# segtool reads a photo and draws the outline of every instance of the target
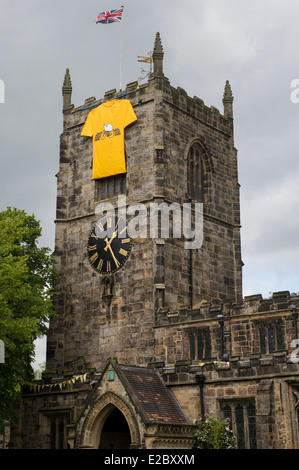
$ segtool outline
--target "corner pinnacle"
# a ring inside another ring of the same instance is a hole
[[[156,35],[153,53],[152,58],[153,56],[154,72],[154,76],[156,77],[160,76],[160,77],[164,75],[163,72],[163,60],[164,54],[159,31],[158,33],[157,31]]]
[[[224,112],[224,116],[228,116],[233,117],[233,102],[234,98],[232,92],[231,86],[229,82],[229,80],[226,80],[223,97]]]
[[[72,87],[71,79],[69,70],[67,67],[64,79],[63,88],[62,86],[63,104],[63,110],[65,110],[71,107],[71,103]]]

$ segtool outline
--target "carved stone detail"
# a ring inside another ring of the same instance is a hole
[[[118,395],[112,392],[107,392],[96,400],[95,404],[93,405],[86,418],[83,426],[80,447],[83,448],[98,448],[100,442],[101,434],[104,424],[111,411],[116,407],[124,416],[127,422],[130,431],[131,439],[131,447],[137,448],[141,447],[141,442],[139,430],[136,418],[135,418],[134,413],[130,405]]]

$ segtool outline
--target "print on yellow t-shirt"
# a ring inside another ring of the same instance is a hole
[[[129,100],[122,100],[116,99],[102,104],[89,113],[83,128],[81,135],[93,137],[93,171],[92,178],[96,179],[114,175],[126,172],[125,154],[124,147],[124,130],[128,125],[137,120],[132,106]]]

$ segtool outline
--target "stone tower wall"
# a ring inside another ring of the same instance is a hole
[[[174,89],[161,71],[162,67],[154,67],[154,72],[147,84],[139,87],[136,82],[129,84],[121,95],[112,90],[106,93],[103,100],[87,99],[82,107],[74,108],[67,99],[64,104],[64,127],[60,142],[60,167],[57,176],[57,205],[55,253],[60,279],[56,292],[57,319],[51,322],[47,348],[47,367],[51,370],[82,357],[88,367],[100,367],[110,355],[118,356],[118,361],[129,364],[148,364],[155,356],[153,327],[161,308],[177,309],[184,305],[195,306],[204,301],[215,301],[223,299],[239,300],[242,290],[240,247],[239,192],[237,172],[237,159],[233,139],[233,121],[230,115],[224,117],[216,108],[209,108],[198,98],[190,98],[182,88]],[[86,245],[92,227],[98,219],[96,208],[99,203],[107,201],[116,207],[119,193],[102,195],[102,180],[92,180],[92,143],[90,138],[80,136],[82,129],[89,112],[104,101],[115,98],[130,99],[138,120],[125,130],[125,145],[127,168],[125,196],[127,205],[142,204],[147,208],[148,237],[134,239],[132,251],[124,267],[113,275],[104,278],[93,270],[87,258]],[[188,151],[194,139],[198,141],[204,150],[204,166],[206,174],[203,204],[203,245],[197,250],[184,249],[184,238],[152,238],[150,231],[150,208],[152,204],[189,204],[187,179]]]
[[[57,178],[57,206],[55,255],[60,278],[55,297],[57,317],[51,321],[47,347],[47,368],[41,380],[28,385],[23,391],[24,400],[20,406],[21,419],[13,431],[10,443],[10,448],[53,448],[52,424],[64,422],[64,446],[79,447],[90,438],[91,422],[86,429],[84,419],[93,400],[98,405],[92,408],[97,439],[110,411],[121,403],[129,403],[133,398],[132,388],[106,375],[108,365],[142,365],[136,377],[143,399],[148,368],[155,368],[178,402],[189,422],[186,426],[176,423],[161,424],[159,418],[149,426],[137,405],[130,421],[137,422],[146,449],[166,442],[169,448],[184,448],[186,434],[192,431],[191,422],[206,413],[222,419],[229,408],[236,425],[236,410],[243,410],[244,417],[239,434],[244,430],[247,448],[270,449],[298,448],[298,407],[299,399],[298,356],[291,343],[297,336],[298,296],[285,291],[274,293],[271,299],[264,299],[259,295],[242,298],[242,271],[240,237],[239,190],[237,170],[237,153],[234,147],[232,95],[229,83],[225,84],[223,116],[217,109],[207,107],[198,97],[190,98],[183,89],[172,87],[163,73],[163,52],[160,39],[157,35],[153,59],[153,72],[147,84],[139,87],[136,82],[129,84],[120,96],[113,90],[106,93],[103,100],[124,97],[132,102],[138,121],[125,130],[127,169],[125,188],[117,178],[118,190],[109,193],[106,181],[92,181],[92,141],[81,136],[82,127],[90,110],[102,102],[90,97],[81,108],[71,106],[71,84],[68,70],[63,87],[63,130],[60,147],[60,166]],[[203,245],[197,250],[184,249],[184,237],[176,239],[149,236],[150,220],[147,220],[148,237],[134,239],[132,251],[124,267],[111,276],[100,276],[92,269],[87,258],[86,245],[90,230],[99,217],[96,211],[98,203],[107,201],[116,205],[119,193],[126,195],[126,205],[143,204],[148,211],[152,204],[188,204],[188,151],[195,141],[201,147],[205,174],[203,189]],[[125,417],[130,407],[119,405]],[[102,404],[106,413],[99,416]]]

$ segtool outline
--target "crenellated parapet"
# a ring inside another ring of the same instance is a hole
[[[71,103],[72,86],[69,68],[66,71],[62,91],[63,97],[64,129],[67,130],[82,123],[82,119],[86,118],[86,113],[103,103],[112,99],[128,99],[132,101],[133,106],[142,106],[142,104],[154,98],[154,94],[158,89],[161,93],[161,104],[168,104],[176,110],[187,114],[191,116],[195,119],[210,126],[211,128],[216,129],[225,134],[232,135],[233,129],[233,97],[231,87],[227,79],[224,89],[223,100],[223,114],[215,107],[205,105],[204,101],[196,96],[190,97],[184,89],[180,87],[174,88],[170,83],[168,78],[164,76],[163,67],[163,62],[164,54],[160,34],[157,33],[152,57],[153,65],[153,72],[150,76],[148,82],[142,85],[137,82],[133,82],[126,85],[125,90],[118,91],[114,89],[106,91],[103,98],[97,99],[94,97],[86,99],[83,106],[75,107]]]
[[[63,108],[65,121],[64,124],[65,131],[76,125],[82,124],[87,112],[107,101],[114,99],[129,99],[134,107],[141,106],[147,102],[153,100],[156,87],[156,81],[159,80],[162,94],[162,99],[161,104],[166,103],[178,111],[185,113],[217,130],[231,136],[233,127],[231,116],[231,112],[227,112],[227,107],[225,104],[223,114],[214,106],[207,106],[204,101],[196,96],[190,97],[184,89],[180,87],[174,88],[166,77],[157,78],[154,74],[146,84],[139,85],[137,81],[128,83],[123,91],[119,92],[115,89],[107,90],[104,94],[103,98],[98,99],[91,97],[86,99],[83,106],[74,107],[71,103],[71,85],[67,89],[65,83],[63,88],[64,104]],[[70,84],[69,70],[67,69],[65,81]]]
[[[286,351],[280,351],[274,353],[267,357],[264,357],[260,354],[251,354],[248,359],[244,360],[239,357],[231,357],[229,361],[222,361],[216,358],[212,358],[209,360],[196,362],[188,360],[177,360],[174,365],[166,365],[165,362],[158,362],[150,363],[149,367],[157,369],[160,373],[166,384],[171,385],[196,384],[196,375],[204,374],[206,382],[214,383],[223,382],[229,382],[233,380],[261,380],[261,378],[282,377],[296,375],[298,374],[298,365]]]
[[[227,320],[242,316],[247,317],[254,315],[271,315],[276,314],[280,315],[287,312],[292,312],[294,307],[299,308],[299,294],[292,294],[288,291],[274,292],[270,298],[264,299],[261,294],[245,296],[242,302],[236,304],[231,301],[207,302],[203,301],[199,307],[192,309],[187,305],[181,306],[178,310],[174,311],[166,307],[158,309],[156,317],[156,326],[160,326],[171,325],[177,323],[183,323],[201,321],[217,320],[219,315],[223,315]]]
[[[186,305],[175,311],[166,308],[160,309],[156,315],[156,358],[170,367],[175,368],[179,361],[189,361],[190,367],[202,367],[215,370],[230,370],[235,368],[244,371],[240,374],[252,373],[252,367],[263,367],[267,365],[288,364],[293,367],[290,357],[295,348],[293,341],[298,337],[297,320],[299,304],[299,295],[284,291],[274,293],[270,299],[263,299],[261,295],[247,296],[238,304],[227,302],[212,303],[204,302],[196,309],[189,309]],[[263,373],[261,368],[258,373]]]
[[[276,311],[288,309],[292,305],[299,306],[299,294],[292,293],[291,295],[289,291],[281,291],[273,293],[271,297],[267,299],[264,299],[261,294],[249,296],[245,296],[243,302],[244,308],[253,313],[258,313]]]

